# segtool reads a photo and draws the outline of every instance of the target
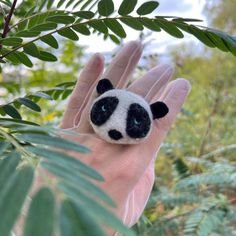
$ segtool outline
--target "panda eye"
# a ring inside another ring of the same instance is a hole
[[[136,118],[134,118],[133,121],[135,125],[140,125],[141,124],[141,120]]]
[[[106,110],[105,105],[102,105],[101,109],[104,113]]]

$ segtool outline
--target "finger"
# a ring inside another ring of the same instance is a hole
[[[96,84],[96,82],[99,78],[99,76],[102,72],[104,67],[104,59],[102,55],[97,53],[90,59],[88,63],[83,70],[78,80],[69,100],[69,102],[63,117],[61,124],[61,128],[69,128],[73,126],[73,121],[76,115],[77,114],[82,110],[92,92],[93,84]]]
[[[159,100],[164,102],[168,107],[169,111],[165,117],[153,121],[153,127],[150,135],[145,143],[148,145],[151,150],[155,150],[154,152],[158,151],[160,146],[166,135],[181,109],[187,96],[191,89],[190,83],[187,80],[183,79],[176,79],[168,84],[166,88],[162,94]]]
[[[139,60],[141,56],[142,50],[142,46],[140,42],[138,41],[132,41],[123,47],[123,48],[115,57],[105,72],[103,76],[104,78],[108,78],[112,83],[114,87],[118,87],[121,88],[125,82],[126,82],[136,66],[136,65]]]
[[[130,150],[133,149],[132,155],[128,155],[123,162],[127,164],[127,169],[129,165],[129,172],[125,174],[129,177],[126,177],[133,180],[129,184],[135,185],[146,170],[152,161],[154,161],[161,144],[171,126],[180,110],[190,90],[190,86],[189,82],[183,79],[178,79],[167,85],[166,90],[165,97],[161,97],[160,100],[165,102],[169,108],[169,113],[163,118],[158,120],[154,120],[152,130],[150,136],[144,141],[137,146],[133,146],[129,147]],[[141,153],[145,153],[145,157],[144,155],[143,158],[135,158]]]
[[[165,86],[171,78],[174,72],[174,70],[172,66],[163,64],[159,66],[155,67],[145,74],[141,79],[137,80],[131,84],[128,88],[128,90],[137,94],[138,94],[143,97],[149,102],[155,95],[155,97],[160,96],[161,91],[163,90]]]
[[[103,76],[103,78],[108,78],[112,83],[114,87],[120,87],[125,86],[125,85],[128,81],[129,77],[133,71],[141,56],[142,50],[142,45],[137,41],[132,41],[122,49],[122,50],[114,59]],[[90,123],[89,125],[89,111],[94,100],[97,96],[97,93],[95,88],[90,97],[84,110],[80,120],[79,120],[76,115],[75,122],[75,126],[80,128],[80,132],[91,133],[93,132],[93,128],[92,130]]]

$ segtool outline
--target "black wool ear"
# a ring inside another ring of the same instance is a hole
[[[104,79],[99,80],[99,81],[96,88],[98,94],[100,95],[106,92],[107,91],[108,91],[114,88],[112,84],[109,79],[104,78]]]
[[[164,117],[169,111],[169,109],[165,103],[158,101],[150,105],[151,110],[153,115],[153,119],[156,119]]]

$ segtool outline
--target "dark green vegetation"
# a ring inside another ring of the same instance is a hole
[[[63,102],[71,93],[76,79],[76,73],[81,67],[82,48],[74,42],[81,37],[87,37],[91,34],[103,35],[105,39],[110,39],[117,43],[128,34],[122,26],[126,25],[141,32],[145,27],[156,32],[163,30],[172,36],[182,38],[184,32],[190,33],[206,45],[236,55],[236,39],[220,31],[193,25],[199,20],[156,16],[152,18],[147,15],[151,13],[160,5],[155,1],[147,1],[142,6],[134,0],[124,0],[115,13],[112,0],[60,0],[56,6],[52,0],[42,0],[37,2],[30,0],[24,1],[15,7],[16,0],[0,1],[2,6],[1,17],[0,61],[2,70],[0,81],[0,142],[0,214],[0,236],[8,236],[13,227],[30,190],[36,169],[39,165],[59,179],[56,183],[46,179],[49,187],[43,187],[36,192],[32,198],[23,229],[24,235],[52,235],[56,228],[64,235],[105,235],[100,224],[107,224],[125,235],[132,235],[111,212],[106,210],[105,205],[114,206],[113,201],[101,190],[93,184],[93,180],[103,181],[102,176],[92,169],[62,152],[59,148],[84,153],[91,151],[85,147],[75,143],[63,140],[59,137],[60,129],[52,128],[57,126],[65,106]],[[194,45],[183,45],[177,50],[173,49],[170,53],[177,66],[176,76],[189,78],[192,85],[192,91],[186,104],[163,146],[157,162],[156,171],[156,183],[146,210],[140,221],[134,228],[139,235],[192,235],[196,236],[215,235],[236,235],[235,188],[236,169],[234,160],[236,129],[235,114],[235,78],[236,74],[234,58],[231,54],[222,53],[217,50],[201,49],[207,57],[201,57],[194,51]],[[204,10],[213,26],[234,35],[236,20],[232,1],[209,1]],[[62,201],[56,201],[56,196],[63,196]],[[52,68],[46,62],[54,63]],[[34,68],[27,69],[23,65]]]

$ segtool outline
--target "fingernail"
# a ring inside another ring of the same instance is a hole
[[[104,57],[103,55],[99,53],[95,53],[91,58],[89,61],[88,65],[92,67],[97,67],[101,65],[104,61]]]
[[[130,54],[131,53],[136,50],[136,49],[142,47],[140,46],[144,47],[143,46],[140,41],[136,40],[132,41],[131,41],[124,46],[125,49],[130,50]]]

